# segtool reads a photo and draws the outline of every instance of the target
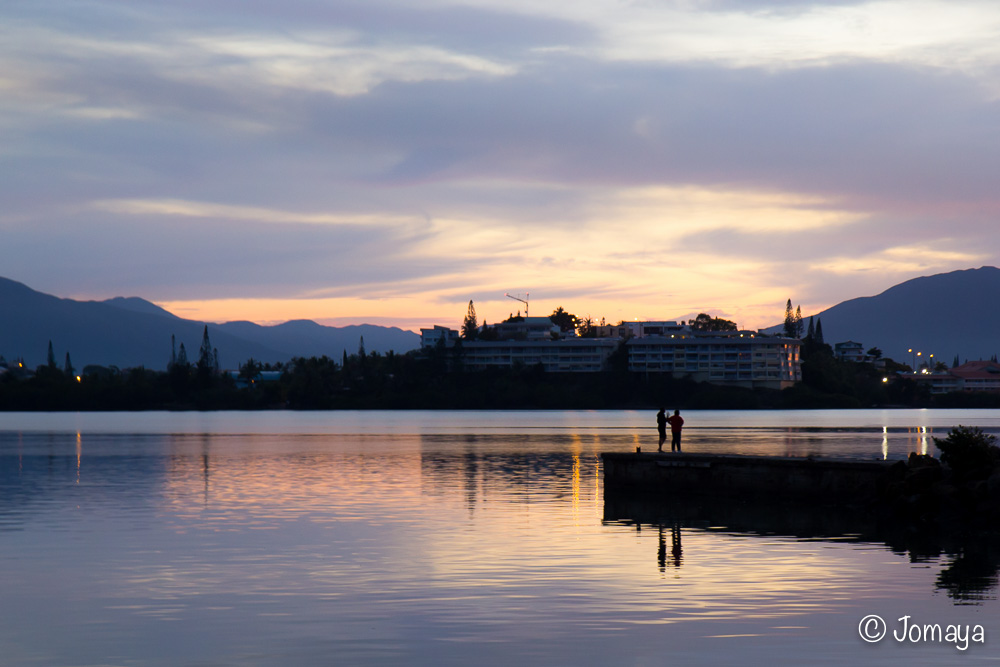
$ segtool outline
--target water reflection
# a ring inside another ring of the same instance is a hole
[[[676,521],[670,528],[670,540],[671,544],[670,553],[670,563],[675,569],[681,566],[683,558],[683,550],[681,540],[681,525]],[[659,546],[658,551],[658,565],[661,572],[665,572],[667,565],[667,543],[665,535],[665,527],[661,525],[658,529]],[[642,524],[636,524],[638,528]]]
[[[956,600],[982,603],[996,589],[996,542],[950,542],[908,534],[875,540],[854,523],[830,514],[818,527],[789,510],[750,513],[738,506],[707,511],[699,506],[634,505],[627,499],[603,498],[599,452],[632,449],[638,435],[567,429],[558,433],[419,434],[377,433],[372,425],[363,433],[178,434],[0,433],[0,598],[0,643],[9,664],[327,664],[460,664],[661,662],[668,653],[682,663],[751,661],[784,646],[794,658],[805,642],[843,653],[857,650],[841,630],[855,622],[855,601],[878,587],[882,600],[934,604],[933,581]],[[752,430],[725,432],[729,446],[758,442],[783,452],[808,437],[820,448],[855,435],[798,430],[776,444]],[[929,568],[909,571],[886,546]],[[878,428],[863,446],[877,454],[885,434]],[[767,637],[767,647],[736,638]],[[890,448],[901,433],[890,431]]]
[[[827,541],[840,543],[881,544],[913,563],[940,563],[942,567],[935,586],[958,604],[980,604],[984,601],[997,599],[997,589],[1000,582],[1000,531],[977,529],[954,525],[908,523],[897,516],[884,515],[868,510],[839,507],[724,500],[706,497],[692,498],[639,496],[617,489],[606,489],[603,520],[606,525],[629,526],[640,532],[644,525],[655,528],[659,535],[657,566],[662,573],[669,562],[679,568],[682,561],[681,537],[683,530],[772,538],[778,536],[807,541]],[[669,559],[666,534],[669,529],[671,546]]]

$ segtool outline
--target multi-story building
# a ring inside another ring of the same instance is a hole
[[[514,321],[498,323],[489,327],[495,331],[498,340],[522,339],[531,340],[550,340],[561,335],[560,327],[552,322],[548,317],[523,317]]]
[[[955,392],[1000,392],[1000,363],[989,361],[971,361],[943,372],[933,372],[925,371],[918,373],[905,373],[900,376],[929,386],[931,394],[939,394]]]
[[[452,347],[459,338],[459,331],[445,327],[436,325],[431,328],[421,328],[421,349],[435,348],[439,345],[446,347]]]
[[[546,372],[598,372],[604,369],[608,358],[617,348],[620,343],[618,339],[572,338],[558,340],[462,341],[464,367],[468,370],[483,370],[489,368],[510,368],[518,365],[531,366],[540,364]]]
[[[867,362],[869,359],[864,351],[862,343],[854,341],[846,341],[834,344],[834,353],[837,358],[843,361],[860,362]]]
[[[801,381],[800,340],[765,336],[752,332],[689,332],[667,336],[650,336],[632,339],[627,342],[629,354],[629,371],[646,373],[669,373],[675,378],[690,377],[696,381],[752,388],[756,387],[785,388]]]
[[[677,378],[689,376],[697,381],[738,386],[784,388],[801,381],[800,340],[766,336],[753,332],[694,332],[687,326],[673,322],[647,322],[622,325],[620,335],[614,337],[553,339],[545,322],[525,322],[522,328],[498,329],[503,340],[462,341],[463,366],[468,370],[540,365],[548,372],[598,372],[606,368],[609,356],[625,341],[629,370],[638,373],[668,373]],[[422,348],[434,347],[438,340],[457,340],[459,332],[441,327],[422,329]]]

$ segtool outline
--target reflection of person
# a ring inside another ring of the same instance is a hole
[[[679,568],[682,563],[682,556],[683,552],[681,540],[681,533],[679,524],[675,523],[672,529],[672,550],[671,548],[672,561],[675,568]]]
[[[662,452],[662,448],[666,438],[666,430],[667,418],[665,414],[665,408],[661,408],[657,414],[657,427],[659,435],[659,444],[658,451]]]
[[[671,425],[672,440],[671,441],[671,451],[681,451],[681,432],[684,420],[679,414],[679,410],[675,410],[673,415],[665,420]]]

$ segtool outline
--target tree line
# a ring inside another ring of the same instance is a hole
[[[989,394],[930,395],[926,386],[900,377],[889,383],[883,379],[909,367],[884,358],[881,366],[838,359],[823,338],[822,323],[811,318],[804,336],[800,309],[793,309],[788,301],[784,334],[802,338],[802,383],[784,390],[725,387],[666,375],[629,372],[624,341],[608,360],[607,369],[598,373],[551,373],[538,366],[519,366],[470,372],[464,369],[462,345],[396,354],[366,351],[362,337],[356,353],[343,352],[339,360],[326,356],[295,359],[270,366],[248,358],[235,374],[222,373],[206,327],[197,360],[192,364],[182,343],[175,351],[172,340],[170,362],[165,372],[139,368],[124,370],[89,366],[77,375],[68,353],[61,369],[50,346],[47,363],[29,374],[16,364],[5,364],[8,372],[0,373],[0,410],[421,409],[557,408],[576,409],[654,408],[664,404],[686,409],[823,408],[851,408],[885,406],[940,407],[1000,407],[1000,396]],[[597,326],[589,317],[580,319],[559,306],[550,317],[563,333],[575,328],[579,335],[596,335]],[[736,331],[735,322],[702,313],[687,322],[697,331]],[[478,324],[471,300],[462,329],[463,340],[482,339],[492,327]],[[867,352],[875,360],[883,355],[874,347]]]

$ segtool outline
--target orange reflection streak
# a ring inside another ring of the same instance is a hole
[[[78,430],[76,434],[76,455],[77,459],[76,464],[76,469],[77,473],[76,482],[78,485],[80,482],[80,477],[82,453],[82,436],[80,431]]]

